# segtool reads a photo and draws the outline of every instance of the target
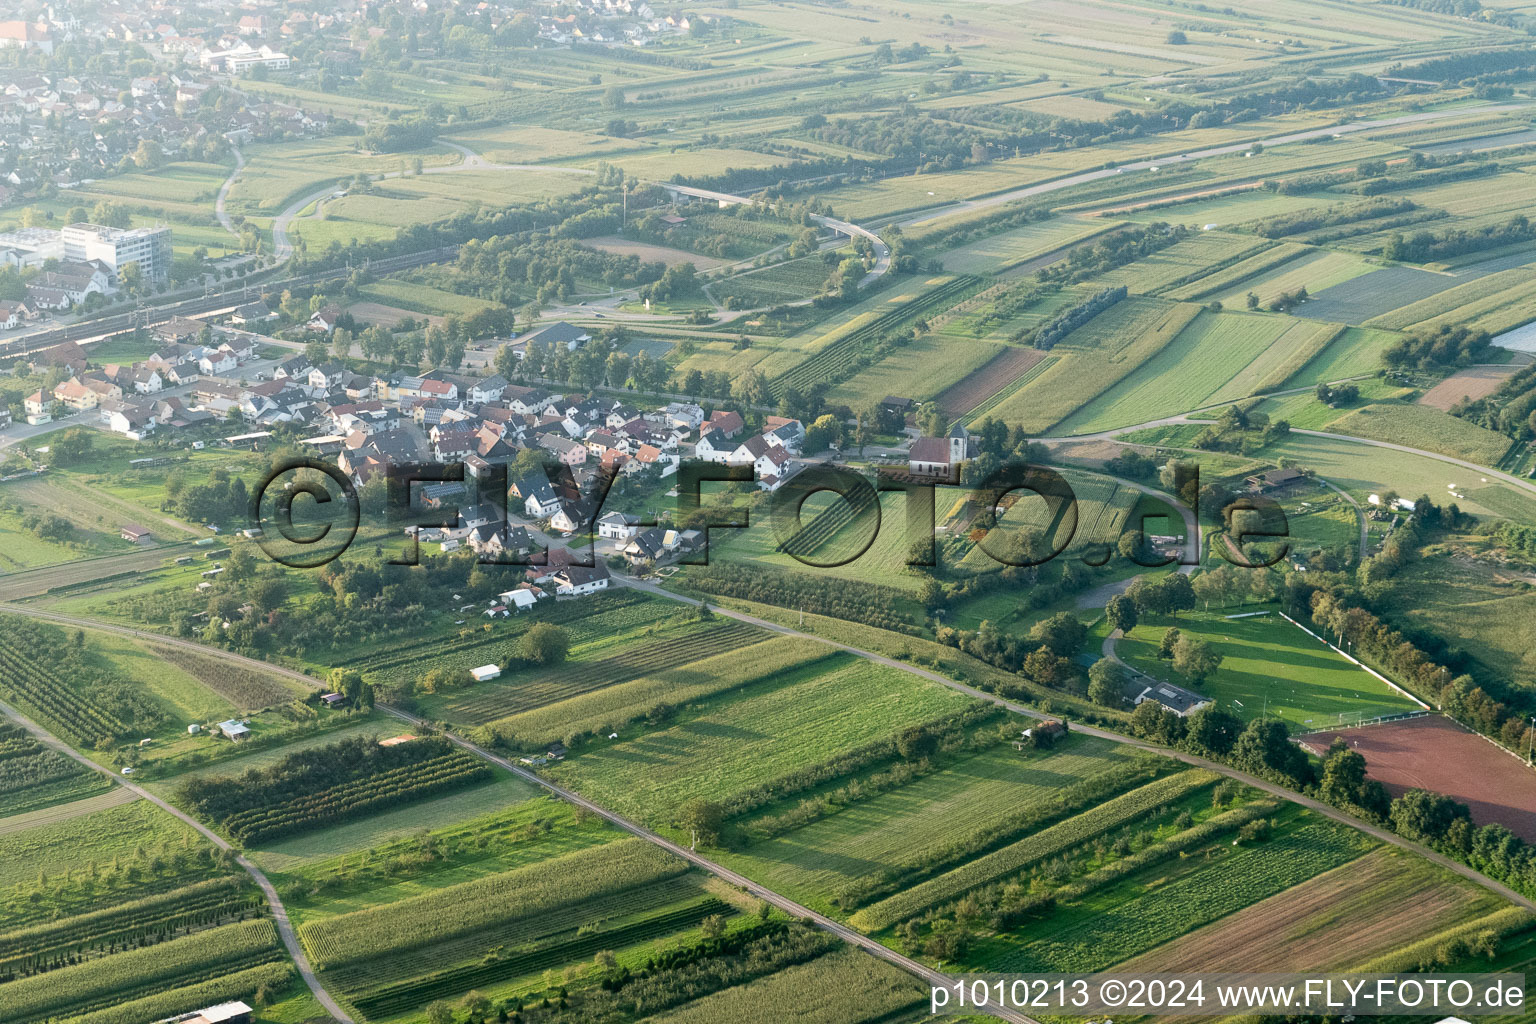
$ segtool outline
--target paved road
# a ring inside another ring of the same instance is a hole
[[[225,231],[232,235],[238,236],[238,232],[227,212],[227,197],[234,184],[236,179],[243,169],[246,161],[242,153],[238,147],[231,147],[237,165],[222,184],[217,194],[215,206],[216,217]]]
[[[243,855],[236,853],[235,861],[255,880],[266,896],[277,929],[302,978],[316,999],[331,1016],[343,1024],[353,1024],[353,1020],[319,982],[298,941],[285,907],[274,887],[262,871]],[[220,849],[234,853],[234,849],[228,842],[193,818],[146,789],[81,754],[9,705],[0,702],[0,713],[14,720],[41,742],[87,767],[105,775],[127,790],[149,801],[194,829]]]
[[[437,174],[486,171],[528,171],[566,173],[590,177],[597,173],[593,169],[549,164],[508,164],[491,162],[468,147],[443,140],[435,140],[440,144],[460,154],[464,159],[458,164],[424,167],[420,174]],[[890,248],[876,233],[864,227],[832,217],[814,216],[812,220],[831,231],[851,238],[865,237],[874,246],[876,263],[860,282],[862,288],[890,271]],[[286,260],[294,250],[288,233],[292,222],[305,207],[319,202],[336,191],[338,186],[332,184],[301,197],[284,210],[272,223],[272,232],[275,255],[279,261]],[[673,193],[714,200],[722,204],[741,205],[754,201],[748,197],[662,182],[645,182],[664,188]],[[382,179],[401,177],[403,172],[393,171],[377,176]],[[233,175],[225,188],[233,182]]]
[[[1183,164],[1210,157],[1234,155],[1250,150],[1256,141],[1266,146],[1274,146],[1371,130],[1403,124],[1423,122],[1475,113],[1487,113],[1523,109],[1520,105],[1504,104],[1423,112],[1387,119],[1362,121],[1310,130],[1126,163],[1056,179],[996,195],[956,203],[924,212],[904,222],[902,226],[910,226],[959,213],[988,208],[1129,172],[1176,164]]]

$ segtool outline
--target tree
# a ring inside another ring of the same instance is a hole
[[[1366,785],[1366,762],[1362,755],[1344,745],[1342,738],[1337,738],[1325,761],[1320,784],[1320,794],[1324,800],[1336,806],[1347,807],[1360,804]]]
[[[719,830],[724,819],[724,807],[717,802],[701,798],[694,798],[682,806],[676,823],[678,827],[689,833],[691,837],[691,848],[697,848],[701,843],[707,846],[715,844],[718,840]]]
[[[1237,716],[1213,705],[1198,709],[1187,718],[1187,742],[1197,750],[1223,756],[1232,750],[1243,728],[1243,723]]]
[[[1456,819],[1471,816],[1467,806],[1442,795],[1413,788],[1391,802],[1390,819],[1395,831],[1409,839],[1434,842],[1445,837]]]
[[[427,1016],[428,1024],[453,1024],[454,1016],[451,1006],[443,1000],[436,1000],[427,1007]]]
[[[705,938],[712,939],[719,938],[725,931],[725,918],[719,914],[711,914],[703,919],[700,923],[700,929]]]
[[[603,94],[602,103],[605,109],[616,110],[621,109],[625,106],[626,100],[624,88],[616,85],[608,88]]]
[[[564,661],[569,650],[569,635],[565,628],[551,623],[541,622],[533,625],[519,642],[517,650],[520,658],[530,663],[542,666],[558,664]]]
[[[1176,617],[1180,611],[1191,610],[1195,607],[1196,599],[1189,577],[1181,572],[1174,572],[1164,577],[1158,585],[1163,594],[1163,602],[1167,610]]]
[[[1075,653],[1082,644],[1086,636],[1086,629],[1075,615],[1070,612],[1063,611],[1054,614],[1034,624],[1028,635],[1030,641],[1047,647],[1054,655],[1064,657]]]
[[[1188,41],[1186,33],[1181,30],[1176,29],[1169,32],[1166,37],[1166,42],[1171,45],[1186,45]]]
[[[1125,693],[1126,673],[1122,665],[1111,658],[1104,657],[1097,660],[1089,669],[1089,680],[1088,697],[1095,703],[1105,707],[1120,708],[1125,702]]]
[[[373,687],[365,681],[359,671],[335,667],[328,676],[328,683],[334,692],[342,693],[346,697],[353,708],[365,710],[372,708],[374,703]]]
[[[1105,609],[1106,615],[1112,627],[1121,631],[1123,635],[1129,635],[1138,622],[1138,615],[1135,601],[1123,594],[1118,594],[1110,598]]]
[[[921,726],[913,726],[902,731],[898,736],[896,742],[897,753],[904,759],[911,761],[932,757],[938,751],[938,736]]]
[[[1222,663],[1223,655],[1205,640],[1192,637],[1182,636],[1175,642],[1173,650],[1173,666],[1176,671],[1198,684],[1216,672]]]

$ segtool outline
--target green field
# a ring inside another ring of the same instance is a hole
[[[722,797],[801,767],[809,759],[822,760],[840,752],[889,735],[907,725],[965,708],[970,699],[901,671],[848,658],[830,666],[816,677],[779,688],[771,685],[729,700],[710,704],[683,723],[590,749],[550,770],[554,778],[623,813],[644,820],[666,823],[674,810],[693,796]],[[807,751],[805,739],[815,735],[814,754]]]
[[[1140,625],[1131,636],[1119,640],[1116,648],[1121,658],[1145,673],[1190,687],[1211,697],[1217,704],[1248,720],[1265,715],[1283,720],[1299,731],[1336,726],[1342,714],[1354,718],[1414,710],[1419,706],[1334,653],[1277,614],[1230,620],[1217,613],[1193,612],[1168,623],[1187,635],[1207,640],[1225,659],[1216,673],[1198,686],[1183,678],[1157,656],[1158,642],[1165,627],[1162,621]]]
[[[1058,752],[1022,754],[1004,743],[968,756],[920,780],[855,804],[833,815],[778,837],[752,843],[744,851],[724,857],[729,866],[823,912],[837,912],[827,898],[870,872],[891,871],[904,864],[916,863],[967,835],[992,832],[1055,796],[1061,788],[1124,765],[1132,756],[1117,744],[1078,736]]]
[[[1221,401],[1245,398],[1264,374],[1244,371],[1259,361],[1272,346],[1282,346],[1294,323],[1284,317],[1202,312],[1155,355],[1084,408],[1058,424],[1065,433],[1091,433],[1192,410]],[[1296,325],[1309,334],[1316,329]]]

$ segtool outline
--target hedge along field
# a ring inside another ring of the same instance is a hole
[[[877,932],[997,879],[1010,875],[1068,848],[1080,844],[1162,806],[1215,783],[1221,776],[1202,769],[1190,769],[1134,789],[1059,823],[863,909],[850,918],[850,924],[865,932]]]
[[[1152,298],[1133,297],[1123,300],[1056,345],[1050,354],[1060,358],[988,411],[988,415],[1036,434],[1045,432],[1074,414],[1162,350],[1202,311],[1195,304],[1172,304]]]
[[[897,669],[851,658],[827,662],[827,670],[813,678],[716,701],[688,721],[626,741],[589,749],[549,770],[552,777],[632,819],[665,823],[674,810],[693,797],[719,799],[836,754],[891,735],[903,727],[965,709],[972,699]]]
[[[1064,787],[1128,764],[1133,759],[1119,744],[1075,735],[1066,746],[1052,752],[1023,754],[1004,743],[976,753],[906,785],[846,807],[833,814],[777,837],[754,842],[741,852],[720,855],[727,865],[802,903],[827,913],[837,913],[828,896],[869,872],[922,861],[931,852],[944,849],[965,835],[990,833],[1054,797]]]
[[[1285,241],[1275,243],[1222,269],[1205,275],[1185,284],[1167,289],[1164,293],[1167,297],[1185,301],[1203,301],[1239,283],[1266,273],[1314,250],[1298,243]]]
[[[1193,410],[1217,400],[1239,374],[1285,335],[1295,322],[1280,316],[1202,311],[1172,341],[1075,414],[1062,421],[1058,429],[1070,433],[1091,433]]]
[[[777,637],[652,675],[495,720],[486,726],[485,733],[520,748],[533,749],[585,733],[621,730],[658,709],[686,705],[740,687],[772,679],[783,682],[818,673],[834,654],[830,648],[790,637]]]
[[[1355,859],[1380,844],[1354,829],[1302,813],[1289,814],[1274,838],[1250,845],[1214,845],[1207,857],[1192,856],[1164,862],[1113,885],[1091,892],[1079,903],[1063,908],[997,942],[978,947],[967,959],[967,968],[1009,972],[1092,971],[1103,969]]]

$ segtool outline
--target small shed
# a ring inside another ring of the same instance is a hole
[[[328,707],[335,707],[344,703],[347,698],[341,693],[332,692],[332,693],[323,694],[320,699]]]
[[[151,539],[151,532],[144,527],[133,524],[125,524],[121,527],[120,535],[123,540],[133,543],[140,543]]]
[[[493,664],[476,668],[472,670],[472,677],[477,682],[484,682],[498,678],[501,674],[501,670],[499,666]]]
[[[198,735],[202,730],[202,725],[194,723],[187,726],[187,733],[190,735]]]
[[[237,720],[230,720],[219,723],[218,728],[221,734],[232,741],[237,741],[249,738],[250,730],[244,722]]]

